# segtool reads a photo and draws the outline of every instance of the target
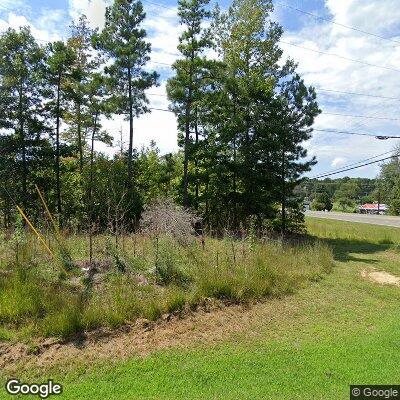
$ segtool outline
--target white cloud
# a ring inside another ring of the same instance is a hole
[[[171,152],[177,150],[177,124],[176,119],[173,113],[166,111],[160,111],[168,109],[168,101],[165,95],[165,88],[166,82],[164,81],[159,87],[155,87],[148,90],[148,97],[150,101],[149,107],[162,109],[160,110],[152,110],[150,113],[143,115],[139,118],[134,120],[134,132],[133,141],[134,147],[139,148],[143,146],[148,146],[151,140],[154,140],[162,153]],[[115,144],[120,140],[120,131],[122,128],[123,136],[123,140],[127,145],[129,134],[129,123],[121,116],[115,116],[109,120],[103,120],[103,126],[109,133],[113,135]],[[111,149],[101,144],[97,144],[96,149],[107,153],[112,154],[118,151],[117,147]]]
[[[317,87],[348,92],[354,92],[393,97],[399,97],[397,87],[400,72],[392,71],[363,65],[332,56],[318,53],[282,44],[285,53],[299,62],[299,71],[307,83]],[[303,47],[400,70],[400,47],[392,42],[384,40],[313,18],[308,16],[304,21],[304,27],[299,31],[286,33],[283,40]],[[400,8],[395,0],[326,0],[325,4],[335,22],[351,26],[383,36],[399,40],[394,34],[399,34]],[[358,136],[341,135],[316,131],[313,138],[307,145],[310,154],[317,155],[319,163],[309,175],[312,175],[330,166],[332,159],[345,158],[351,163],[391,149],[394,145],[393,141],[379,142],[373,138]],[[397,115],[397,102],[388,100],[356,96],[346,96],[316,90],[322,111],[351,115],[387,117],[392,118]],[[391,121],[335,116],[323,114],[318,117],[315,125],[316,129],[334,129],[379,134],[395,134],[399,126],[397,122]],[[373,176],[378,169],[375,165],[358,172],[366,176]]]
[[[41,23],[30,22],[25,16],[19,15],[13,12],[8,13],[8,19],[0,19],[0,31],[4,31],[9,28],[12,28],[17,30],[25,26],[29,26],[31,30],[32,35],[39,41],[44,43],[49,41],[60,40],[61,38],[60,34],[55,30],[56,24],[57,26],[57,21],[60,17],[61,13],[56,11],[48,14],[47,18],[48,24],[41,27]],[[49,22],[52,21],[52,24]]]
[[[395,97],[400,97],[397,92],[399,73],[354,63],[335,57],[316,53],[282,44],[286,54],[299,61],[299,70],[306,82],[322,88]],[[304,25],[300,31],[285,33],[283,40],[304,47],[400,69],[400,47],[389,41],[383,40],[303,15],[298,16]],[[144,23],[153,50],[149,67],[161,72],[160,87],[149,90],[150,107],[166,109],[169,105],[165,95],[165,82],[170,73],[170,67],[156,63],[171,64],[176,58],[178,37],[182,30],[176,15],[176,7],[164,8],[144,3],[147,16]],[[325,0],[326,8],[336,22],[352,26],[400,41],[394,34],[398,34],[400,26],[400,8],[397,0]],[[391,149],[395,143],[388,141],[377,141],[371,138],[359,136],[349,136],[316,131],[313,138],[306,145],[310,155],[316,155],[319,163],[312,173],[342,165],[340,159],[350,163]],[[0,14],[0,30],[28,24],[36,38],[48,40],[60,39],[61,25],[66,26],[66,11],[49,9],[37,11],[41,17],[34,19],[24,17],[17,7],[27,7],[23,0],[0,0],[0,4],[16,11]],[[398,115],[397,103],[392,101],[365,97],[349,96],[317,91],[321,108],[326,111],[346,114],[391,117]],[[151,139],[156,140],[162,152],[176,149],[177,128],[174,114],[162,111],[154,111],[135,120],[134,146],[148,145]],[[348,130],[371,133],[396,133],[399,126],[393,121],[340,117],[323,114],[317,118],[315,128],[322,129]],[[68,0],[68,14],[75,19],[85,12],[92,27],[102,27],[104,23],[104,11],[111,0]],[[127,141],[128,123],[118,115],[103,124],[117,139],[121,125]],[[364,175],[373,175],[378,170],[377,166],[371,166],[362,171]]]
[[[92,28],[103,28],[105,21],[105,11],[110,2],[103,0],[69,0],[69,11],[72,18],[76,21],[82,13],[87,16],[89,23]]]
[[[346,160],[345,158],[341,157],[336,157],[332,160],[331,165],[333,167],[339,167],[345,164]]]

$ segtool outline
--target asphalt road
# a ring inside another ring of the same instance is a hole
[[[363,223],[388,226],[400,228],[400,217],[396,216],[378,215],[358,214],[346,213],[334,212],[312,211],[306,211],[305,216],[312,217],[330,219],[346,221],[351,222]]]

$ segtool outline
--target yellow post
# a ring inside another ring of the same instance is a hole
[[[52,257],[54,258],[54,254],[53,253],[42,236],[35,228],[23,211],[19,206],[16,206],[17,209],[21,215],[28,224],[29,226],[36,235],[45,248]]]
[[[58,225],[54,219],[48,208],[47,204],[40,190],[36,184],[35,187],[38,193],[46,212],[53,226],[58,237],[59,240],[60,238],[60,233]]]

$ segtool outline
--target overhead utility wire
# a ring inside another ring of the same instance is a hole
[[[397,72],[400,72],[400,70],[390,67],[386,66],[382,66],[370,63],[360,60],[350,58],[343,56],[337,54],[324,52],[322,51],[309,48],[298,45],[292,43],[279,40],[279,42],[284,44],[302,49],[320,54],[337,57],[338,58],[368,66]]]
[[[400,121],[400,118],[395,118],[383,117],[372,115],[361,115],[345,114],[322,111],[324,112],[322,114],[326,115],[341,116],[343,117],[358,118],[374,119],[383,120],[396,121]],[[147,93],[148,97],[149,96],[168,97],[167,96],[166,94],[158,93]]]
[[[335,54],[312,49],[297,45],[287,42],[280,40],[281,43],[300,48],[309,51],[315,52],[321,54],[338,57],[339,58],[364,65],[382,69],[389,70],[397,72],[400,72],[400,70],[390,67],[386,66],[382,66],[370,63],[360,60],[358,60]],[[142,0],[148,3],[154,5],[174,11],[176,11],[176,9],[165,6],[159,3],[154,2],[147,0]],[[359,29],[343,25],[345,27],[351,29],[357,30],[363,33],[378,37],[384,39],[393,41],[393,40],[385,38],[381,36],[370,33],[366,31],[358,30]],[[342,26],[342,24],[336,23],[335,24]],[[278,2],[278,4],[284,4],[279,2]],[[400,42],[394,41],[399,44]],[[333,23],[335,22],[329,21]]]
[[[159,3],[154,2],[147,0],[143,0],[143,2],[153,5],[161,7],[166,9],[171,10],[176,12],[177,10],[177,9],[169,7]]]
[[[392,139],[390,138],[396,139],[400,139],[400,136],[391,135],[371,134],[364,133],[360,132],[345,131],[341,130],[319,129],[314,129],[314,127],[312,131],[329,133],[342,134],[361,136],[365,136],[375,138],[381,140]],[[157,108],[150,108],[153,110],[174,113],[173,111],[167,109]]]
[[[338,116],[356,118],[375,119],[381,120],[396,121],[400,121],[400,119],[396,118],[381,117],[377,116],[359,115],[346,114],[336,113],[327,112],[323,111],[322,114],[323,115],[327,115]]]
[[[279,1],[275,1],[275,4],[279,6],[291,9],[303,14],[311,16],[319,20],[323,20],[335,25],[348,29],[361,33],[378,38],[384,40],[390,41],[397,44],[400,44],[400,41],[399,41],[389,38],[367,31],[361,29],[356,27],[354,27],[337,22],[325,17],[319,16],[310,12],[300,9],[285,3],[283,3]]]
[[[337,172],[334,172],[326,174],[319,175],[313,178],[313,179],[317,179],[320,178],[337,174],[360,168],[366,166],[380,162],[390,159],[394,158],[395,156],[396,155],[392,155],[392,156],[369,162],[361,165],[349,168],[347,168]]]
[[[348,95],[361,96],[375,98],[383,99],[394,100],[400,101],[400,98],[383,96],[378,95],[374,95],[363,93],[351,92],[335,90],[331,89],[328,89],[317,87],[314,88],[318,91],[331,92],[335,93]]]
[[[342,134],[371,137],[376,138],[381,140],[385,140],[391,138],[393,138],[400,139],[400,136],[389,135],[371,134],[356,132],[341,130],[320,129],[313,129],[314,131],[321,132],[331,133]]]
[[[400,101],[400,98],[390,97],[380,96],[376,95],[372,95],[360,93],[350,92],[333,90],[329,89],[325,89],[317,87],[315,87],[316,91],[322,91],[331,92],[348,95],[364,96],[368,97],[372,97],[381,99],[394,100]],[[153,95],[162,96],[166,97],[166,95],[164,94],[150,94],[148,95]]]
[[[335,168],[334,169],[322,172],[319,174],[308,179],[315,179],[316,177],[317,176],[334,172],[347,168],[358,165],[365,162],[372,160],[378,157],[381,157],[388,154],[393,153],[393,150],[391,150],[372,157],[367,158],[350,164],[345,165],[341,167]]]

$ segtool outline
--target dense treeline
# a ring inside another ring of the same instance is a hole
[[[399,154],[400,148],[397,146],[394,150],[395,156],[388,162],[382,165],[380,174],[378,178],[378,183],[379,197],[383,203],[389,204],[389,210],[390,214],[395,215],[400,215],[400,165]]]
[[[269,18],[274,8],[270,0],[235,0],[227,12],[217,8],[211,12],[207,0],[179,0],[178,14],[184,30],[179,40],[179,57],[172,66],[173,74],[167,84],[167,93],[178,122],[180,151],[175,154],[160,155],[154,143],[147,149],[134,149],[133,119],[151,111],[145,91],[160,82],[159,75],[148,66],[151,50],[143,25],[145,15],[141,1],[117,0],[106,11],[106,23],[101,31],[91,30],[85,16],[72,24],[70,36],[66,42],[59,41],[43,46],[38,44],[27,27],[17,30],[9,29],[0,35],[0,207],[4,226],[12,226],[15,215],[15,203],[21,205],[36,222],[41,221],[42,210],[35,187],[39,187],[45,195],[50,209],[64,228],[81,230],[94,226],[102,230],[134,229],[144,204],[157,197],[169,197],[187,207],[196,209],[208,228],[215,230],[248,228],[251,224],[287,231],[302,229],[302,199],[295,190],[302,176],[317,161],[309,159],[302,143],[311,137],[313,120],[320,113],[314,88],[307,87],[296,71],[296,62],[282,58],[279,42],[283,32],[281,26]],[[104,131],[104,120],[121,114],[129,121],[128,146],[111,158],[95,151],[95,141],[110,144],[117,133]]]
[[[351,212],[356,211],[357,205],[365,203],[371,203],[377,201],[383,202],[384,198],[381,188],[381,185],[378,179],[356,178],[345,177],[334,179],[327,178],[323,180],[311,179],[305,179],[296,190],[311,206],[315,210],[326,210],[349,211]]]

